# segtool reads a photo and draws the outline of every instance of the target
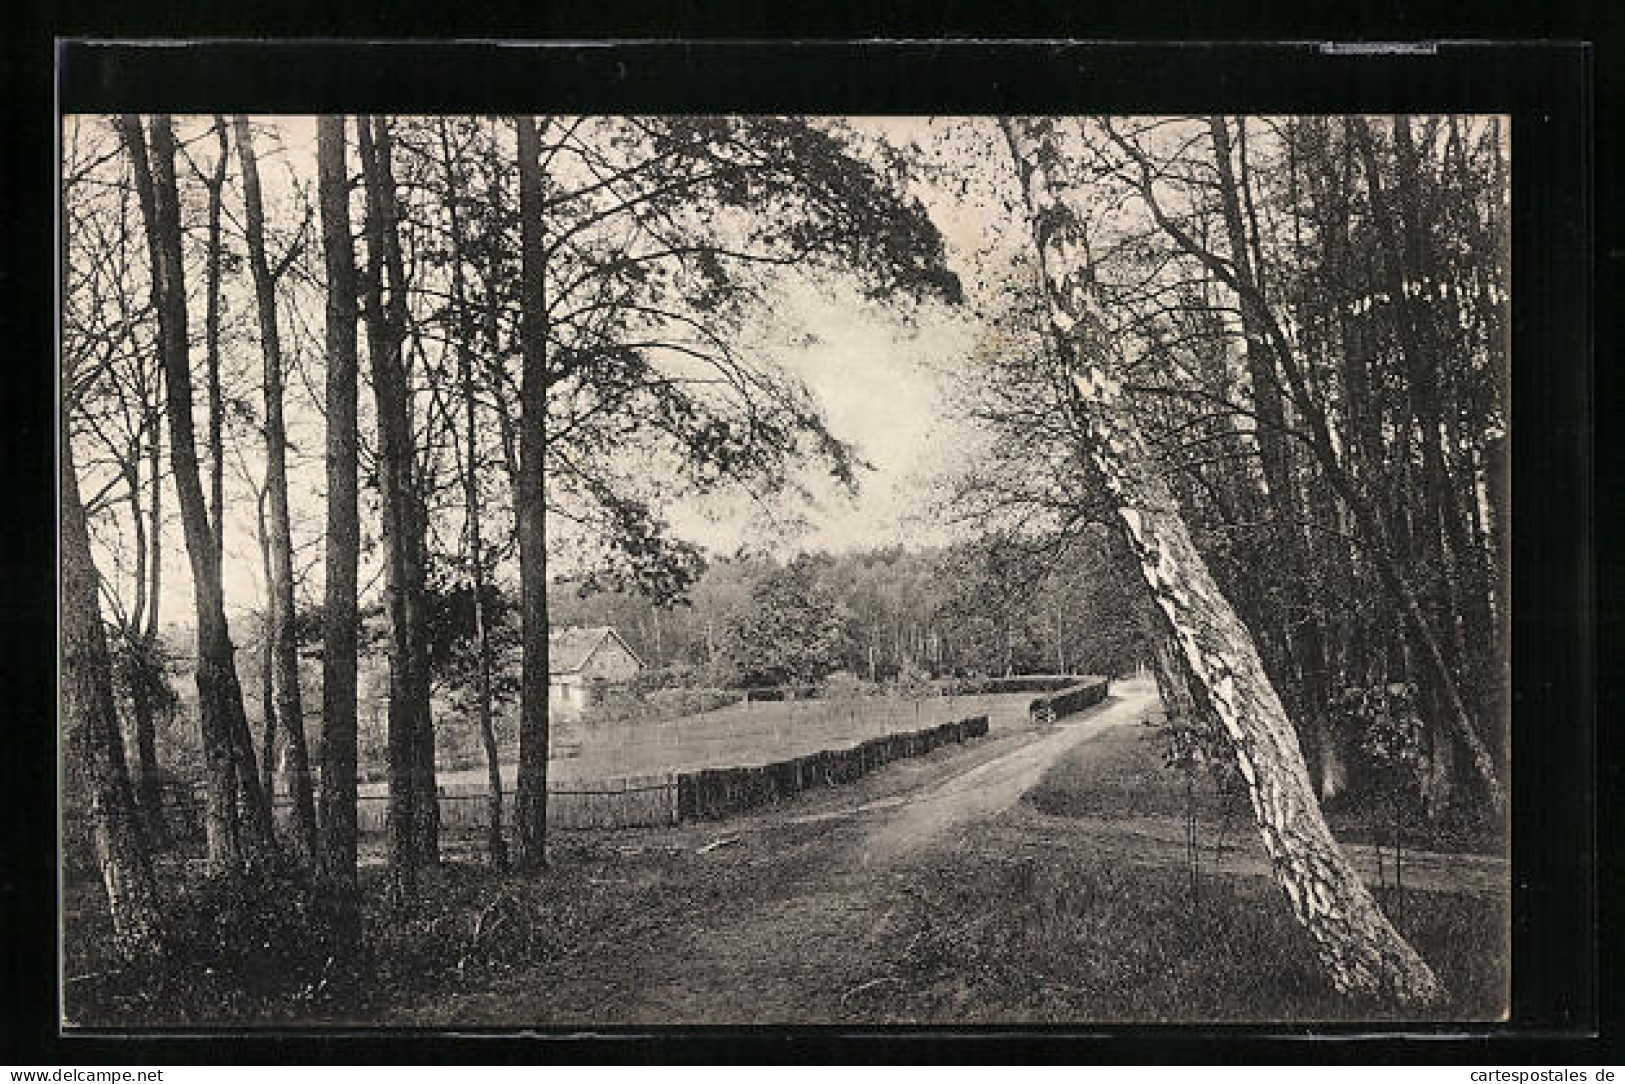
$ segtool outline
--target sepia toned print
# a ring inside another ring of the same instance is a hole
[[[62,1014],[67,1027],[1045,1024],[1500,1020],[1508,1014],[1508,121],[1497,116],[907,117],[84,116],[62,121],[60,470]]]

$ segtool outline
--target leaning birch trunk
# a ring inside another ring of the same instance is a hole
[[[1184,664],[1177,639],[1170,634],[1158,638],[1153,655],[1153,672],[1168,724],[1179,726],[1195,726],[1207,721],[1200,713],[1191,690],[1188,667]]]
[[[1005,120],[1003,126],[1022,186],[1044,280],[1054,339],[1070,372],[1090,458],[1102,474],[1138,567],[1189,671],[1195,693],[1223,726],[1234,751],[1274,873],[1335,988],[1348,994],[1386,995],[1407,1004],[1437,1000],[1443,990],[1429,967],[1389,923],[1333,838],[1318,807],[1290,718],[1266,675],[1251,635],[1217,588],[1194,545],[1169,487],[1157,471],[1100,331],[1100,315],[1084,223],[1055,174],[1059,156],[1051,121]]]

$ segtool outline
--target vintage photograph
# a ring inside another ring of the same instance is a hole
[[[1510,1011],[1509,340],[1511,121],[1502,115],[874,116],[662,115],[251,115],[66,114],[59,135],[60,1018],[67,1029],[379,1027],[532,1029],[686,1025],[1058,1025],[1505,1021]]]

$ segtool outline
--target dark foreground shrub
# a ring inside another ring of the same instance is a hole
[[[69,988],[65,1008],[71,1021],[91,1025],[104,1021],[184,1024],[226,1022],[247,1017],[299,1016],[343,996],[357,959],[355,913],[335,891],[317,884],[308,873],[285,865],[248,872],[214,875],[182,887],[164,909],[164,951],[159,959],[138,966],[114,962],[104,928],[85,931],[91,942],[77,954],[95,973],[96,979]]]

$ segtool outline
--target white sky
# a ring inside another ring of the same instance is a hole
[[[857,454],[874,469],[861,472],[859,492],[854,496],[821,475],[809,474],[800,480],[814,493],[814,505],[801,511],[811,524],[788,535],[769,524],[755,507],[731,498],[710,519],[697,507],[675,520],[683,535],[724,553],[744,543],[790,551],[802,549],[838,552],[893,544],[937,541],[940,533],[924,522],[932,479],[958,461],[957,445],[943,425],[944,390],[933,364],[970,353],[974,330],[967,318],[935,305],[927,311],[936,318],[913,330],[888,320],[868,307],[845,308],[831,299],[801,298],[798,317],[817,330],[818,342],[783,352],[785,367],[802,379],[821,406],[832,434],[855,445]]]

